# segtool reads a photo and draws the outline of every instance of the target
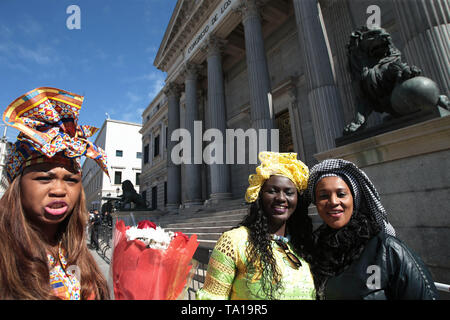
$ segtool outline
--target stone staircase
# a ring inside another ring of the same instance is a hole
[[[248,205],[236,204],[231,203],[228,208],[215,207],[185,214],[172,214],[160,216],[155,222],[163,228],[174,232],[179,231],[189,236],[196,234],[199,242],[199,247],[212,250],[222,233],[227,231],[237,226],[243,219],[248,212]],[[322,222],[314,207],[309,207],[309,215],[312,220],[314,229],[318,227]]]
[[[179,231],[189,236],[196,234],[199,242],[199,247],[210,249],[213,249],[215,244],[223,232],[227,231],[237,226],[248,212],[247,206],[239,208],[209,212],[200,212],[188,215],[182,215],[162,216],[156,223],[166,230],[175,231],[173,232]]]

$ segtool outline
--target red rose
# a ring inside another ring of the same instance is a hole
[[[139,221],[137,228],[140,229],[151,228],[156,229],[156,224],[148,220],[141,220],[143,221]]]
[[[188,240],[189,242],[189,237],[183,233],[181,232],[175,232],[174,237],[175,235],[175,238],[179,236],[183,237],[187,243]]]

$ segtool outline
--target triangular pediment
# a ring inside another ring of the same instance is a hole
[[[178,0],[159,48],[158,52],[154,61],[154,66],[163,71],[167,71],[169,63],[174,55],[179,55],[186,44],[185,41],[194,34],[208,16],[211,10],[220,3],[221,0]]]

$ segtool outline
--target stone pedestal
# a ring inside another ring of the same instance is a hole
[[[417,112],[397,118],[394,118],[388,115],[389,120],[386,120],[382,123],[378,125],[364,129],[348,135],[340,137],[335,140],[336,144],[336,147],[338,147],[385,133],[409,126],[435,118],[450,115],[450,112],[438,106],[435,110],[431,111],[421,111]]]
[[[320,161],[329,158],[342,158],[353,162],[359,167],[366,172],[380,194],[381,200],[388,213],[389,220],[396,230],[397,237],[403,241],[422,258],[431,272],[435,282],[450,283],[450,217],[449,213],[450,203],[450,116],[437,118],[385,133],[314,155]]]

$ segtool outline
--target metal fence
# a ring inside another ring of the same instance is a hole
[[[196,291],[201,288],[202,288],[205,281],[207,268],[209,260],[210,255],[213,250],[203,247],[199,247],[196,251],[193,258],[198,262],[198,266],[196,271],[194,274],[193,278],[189,287],[187,290],[187,300],[196,300]]]
[[[111,261],[111,252],[113,244],[112,243],[112,231],[113,229],[112,224],[108,224],[108,223],[104,221],[99,227],[99,232],[98,236],[99,248],[96,252],[109,264]]]

